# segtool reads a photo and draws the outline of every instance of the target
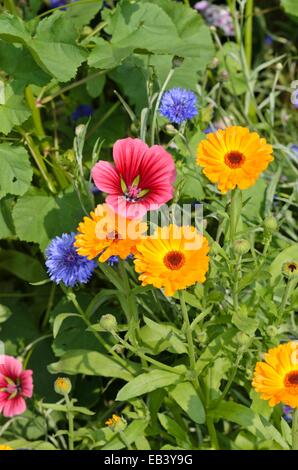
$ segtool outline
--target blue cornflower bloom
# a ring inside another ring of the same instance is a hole
[[[273,40],[272,36],[267,34],[264,39],[264,45],[268,47],[269,47],[273,44]]]
[[[194,117],[198,113],[197,106],[197,100],[196,95],[192,91],[184,89],[178,88],[172,88],[164,93],[161,100],[160,109],[159,107],[160,114],[167,118],[170,122],[180,124],[185,121]]]
[[[293,408],[287,405],[284,405],[283,408],[283,415],[285,420],[289,423],[292,421],[293,415]]]
[[[290,146],[290,150],[293,152],[295,157],[298,158],[298,145],[294,144]]]
[[[67,4],[66,0],[49,0],[50,7],[53,8],[57,8],[63,6]]]
[[[114,256],[114,255],[110,257],[107,261],[108,265],[113,267],[115,265],[119,263],[119,258],[118,256]]]
[[[45,263],[51,280],[58,284],[62,281],[67,286],[73,287],[77,284],[82,284],[88,282],[97,264],[93,260],[89,260],[85,257],[78,254],[74,246],[75,236],[73,232],[69,234],[64,233],[60,236],[55,237],[48,246],[45,253],[46,257],[46,261]]]
[[[89,117],[92,115],[93,111],[92,107],[89,105],[85,104],[81,104],[72,112],[71,117],[72,120],[75,121],[83,117]]]

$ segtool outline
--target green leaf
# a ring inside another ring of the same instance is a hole
[[[248,316],[248,310],[245,306],[241,306],[238,310],[233,313],[232,319],[232,323],[241,331],[251,336],[253,336],[257,328],[258,328],[259,322],[256,318],[252,318]]]
[[[28,154],[24,148],[20,146],[13,146],[7,143],[2,143],[0,146],[0,199],[7,194],[22,195],[28,190],[32,178],[33,172],[32,167],[31,167]]]
[[[66,405],[62,405],[54,403],[42,403],[42,407],[46,409],[50,409],[56,411],[68,412],[67,411],[68,409]],[[73,405],[69,410],[75,413],[79,413],[89,416],[96,414],[85,407],[82,407]]]
[[[224,87],[228,89],[230,93],[240,95],[247,91],[247,86],[243,72],[242,67],[240,60],[240,53],[238,45],[234,42],[226,42],[220,49],[217,55],[220,62],[219,71],[227,71],[229,75],[229,80],[224,83]]]
[[[77,29],[80,30],[82,26],[87,25],[92,20],[102,7],[102,0],[82,0],[77,4],[75,3],[70,6],[72,7],[65,9],[64,13],[65,20],[70,19]]]
[[[178,374],[173,373],[161,370],[153,370],[147,373],[144,373],[138,376],[125,385],[117,394],[116,400],[121,401],[126,401],[157,389],[165,387],[177,382],[181,379]]]
[[[93,98],[100,96],[103,90],[106,80],[105,75],[98,75],[93,78],[88,79],[87,83],[86,84],[86,88],[89,95]],[[94,73],[94,69],[93,71],[91,70],[89,74],[89,76],[93,75]]]
[[[13,77],[13,82],[11,82],[11,86],[16,93],[21,93],[26,85],[31,84],[39,86],[43,86],[49,82],[51,78],[48,74],[41,69],[34,60],[29,51],[24,47],[19,44],[17,46],[12,44],[6,43],[4,41],[0,41],[0,58],[1,68],[11,77]]]
[[[63,82],[68,81],[75,76],[77,69],[87,56],[85,50],[76,44],[77,35],[77,31],[71,18],[67,18],[62,12],[57,11],[41,21],[38,25],[36,31],[36,35],[32,38],[21,18],[5,13],[0,16],[0,38],[9,42],[20,43],[27,47],[32,56],[37,63],[45,72]]]
[[[12,314],[11,310],[7,306],[0,304],[0,323],[4,323],[5,321],[9,319],[9,318]]]
[[[158,413],[158,418],[161,424],[166,431],[177,440],[177,444],[181,446],[183,448],[187,449],[191,448],[191,443],[189,439],[185,430],[181,428],[181,427],[178,423],[168,416],[162,413]]]
[[[15,234],[15,230],[12,217],[12,209],[14,202],[14,198],[9,196],[5,197],[0,200],[0,239],[12,237]]]
[[[292,16],[297,18],[298,17],[297,2],[296,0],[281,0],[281,4],[285,10],[286,13]]]
[[[268,186],[266,182],[263,178],[259,178],[257,182],[250,188],[242,191],[243,205],[241,212],[241,215],[246,217],[250,221],[254,220],[258,220],[261,215],[262,217],[262,211],[265,199],[266,190]]]
[[[24,97],[16,94],[15,95],[13,90],[9,84],[6,84],[4,90],[4,100],[0,102],[0,131],[6,135],[12,130],[15,125],[20,125],[28,119],[31,113],[28,107],[24,103]]]
[[[94,376],[113,377],[120,378],[127,381],[132,379],[132,375],[129,371],[130,367],[134,368],[134,364],[128,361],[127,362],[127,368],[120,365],[108,356],[95,351],[81,350],[71,350],[62,356],[58,362],[50,364],[48,367],[49,372],[54,374],[63,372],[70,375],[81,374]]]
[[[0,252],[0,268],[1,268],[13,274],[23,280],[29,282],[36,282],[41,280],[47,278],[47,274],[38,260],[24,253],[13,250],[6,250]]]
[[[125,440],[130,444],[134,443],[144,432],[148,425],[148,421],[144,419],[137,419],[132,422],[123,432],[125,436]],[[111,438],[100,450],[117,450],[125,448],[126,446],[121,438],[116,434],[112,432]]]
[[[114,46],[109,42],[102,38],[93,38],[92,41],[95,45],[90,54],[88,58],[88,63],[91,67],[103,69],[110,69],[114,68],[120,64],[125,58],[129,56],[132,51],[132,47],[120,47]]]
[[[77,194],[73,191],[60,194],[56,197],[47,194],[40,190],[36,190],[32,188],[23,197],[18,199],[13,211],[13,218],[17,235],[21,240],[38,243],[43,251],[46,248],[53,237],[62,233],[74,231],[84,214],[84,212],[80,204]]]
[[[177,403],[188,415],[195,423],[201,424],[205,422],[205,413],[203,405],[193,385],[189,382],[182,382],[170,388],[169,394]]]
[[[60,313],[55,319],[53,325],[53,337],[55,338],[57,335],[63,322],[66,318],[73,317],[80,317],[81,316],[75,313]]]

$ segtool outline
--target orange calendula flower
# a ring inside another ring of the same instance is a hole
[[[209,258],[207,255],[209,249],[207,239],[200,234],[194,227],[171,225],[164,227],[158,227],[153,235],[142,239],[137,245],[137,252],[134,260],[136,272],[140,273],[139,278],[143,285],[151,284],[158,288],[165,288],[165,295],[172,296],[178,290],[183,289],[196,283],[205,281],[205,275],[208,269]]]
[[[298,408],[298,341],[292,341],[269,350],[265,355],[265,362],[257,362],[254,374],[253,385],[256,391],[260,393],[262,398],[269,401],[270,406],[274,406],[281,402],[294,408]]]
[[[79,233],[74,244],[79,254],[88,258],[92,259],[99,256],[99,262],[104,262],[112,256],[118,256],[122,259],[126,259],[128,255],[135,252],[135,247],[137,242],[144,234],[147,230],[147,224],[134,219],[135,220],[126,219],[115,213],[111,207],[106,204],[96,206],[95,211],[90,213],[90,217],[84,217],[83,222],[80,223],[77,229]]]
[[[265,139],[260,137],[256,132],[250,132],[247,128],[236,126],[231,126],[223,130],[221,129],[214,133],[209,133],[206,139],[202,140],[199,145],[197,155],[197,164],[203,167],[203,172],[212,183],[217,183],[219,189],[223,194],[237,186],[242,190],[246,189],[254,185],[259,176],[273,159],[272,152],[272,146],[266,143]]]
[[[0,450],[14,450],[13,448],[9,446],[4,444],[0,444]]]
[[[127,425],[127,423],[125,419],[113,413],[112,418],[109,419],[104,423],[108,426],[114,431],[119,432],[124,431]]]

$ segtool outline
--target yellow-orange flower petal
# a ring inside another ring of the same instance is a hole
[[[14,450],[13,448],[5,444],[0,444],[0,450]]]
[[[194,227],[186,226],[169,225],[165,227],[157,228],[154,234],[143,239],[137,244],[137,250],[134,261],[136,272],[140,273],[139,279],[144,286],[150,284],[158,288],[165,288],[165,295],[172,296],[178,289],[183,289],[198,282],[203,283],[207,272],[209,259],[207,255],[209,249],[207,239],[200,234]]]
[[[298,407],[298,341],[292,341],[271,349],[265,355],[265,362],[257,362],[252,383],[256,391],[260,393],[262,398],[269,401],[271,407],[281,402],[294,408]]]
[[[200,142],[197,153],[197,164],[203,167],[203,172],[212,183],[217,183],[219,189],[223,194],[237,186],[242,190],[246,189],[255,184],[259,176],[273,159],[272,152],[272,146],[266,143],[265,139],[260,137],[256,132],[251,132],[246,128],[238,126],[231,126],[223,130],[221,129],[214,133],[207,134],[206,138]]]
[[[80,223],[77,229],[78,233],[74,244],[79,254],[85,256],[89,259],[93,259],[99,255],[99,262],[104,262],[112,256],[118,256],[122,259],[126,259],[129,254],[134,253],[137,242],[147,230],[147,224],[139,221],[126,219],[115,213],[111,207],[106,204],[96,206],[95,211],[90,213],[90,217],[84,217],[83,222]]]

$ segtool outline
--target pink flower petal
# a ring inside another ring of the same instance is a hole
[[[113,165],[111,163],[104,161],[99,161],[92,169],[92,177],[97,188],[109,194],[122,194],[120,182],[120,176]]]
[[[27,371],[23,371],[21,375],[21,383],[22,395],[26,397],[30,398],[32,397],[33,389],[33,383],[32,374],[33,374],[32,370],[25,370]]]
[[[141,172],[140,187],[143,189],[152,189],[157,186],[171,185],[174,183],[176,176],[175,163],[174,165],[173,157],[160,146],[158,145],[153,145],[146,153],[142,161],[141,168]]]
[[[127,138],[116,141],[113,147],[113,156],[116,168],[124,180],[127,186],[130,186],[133,182],[135,178],[139,175],[140,167],[143,158],[148,149],[148,147],[142,140],[138,139]]]
[[[1,357],[2,362],[4,358],[4,363],[0,363],[0,374],[1,374],[12,379],[12,380],[16,380],[20,375],[22,371],[22,365],[20,361],[10,356],[5,355]]]
[[[26,405],[25,400],[20,396],[18,396],[12,399],[8,399],[4,405],[3,410],[2,412],[5,417],[11,417],[22,414],[26,409]]]

